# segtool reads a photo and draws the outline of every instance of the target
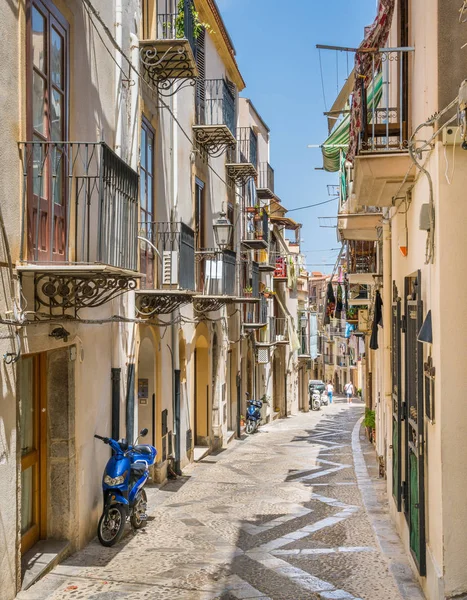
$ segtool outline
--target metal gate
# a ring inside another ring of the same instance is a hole
[[[406,500],[405,505],[409,528],[411,553],[417,565],[420,574],[424,577],[426,570],[424,476],[424,445],[423,358],[423,348],[417,337],[423,322],[423,304],[421,298],[421,275],[419,271],[416,279],[406,278],[405,286],[406,290],[406,337],[405,342],[406,386],[405,390],[407,411],[406,426]]]
[[[392,444],[392,491],[397,507],[397,511],[400,512],[402,507],[402,424],[405,415],[403,410],[401,388],[401,300],[398,296],[397,288],[394,282],[393,287],[392,322],[392,348],[391,352],[392,382],[392,413],[393,417]]]

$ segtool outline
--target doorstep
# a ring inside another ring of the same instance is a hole
[[[208,446],[196,446],[195,445],[193,454],[194,458],[193,457],[194,462],[198,462],[204,458],[211,452],[211,448]]]
[[[228,445],[235,437],[237,432],[228,430],[227,432],[226,441],[226,445]]]
[[[26,590],[30,587],[46,574],[62,560],[66,557],[71,547],[70,541],[45,540],[41,540],[34,545],[21,559],[22,577],[22,590]]]
[[[274,411],[272,414],[272,419],[273,421],[279,419],[280,415],[280,411]]]

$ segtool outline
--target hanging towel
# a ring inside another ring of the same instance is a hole
[[[374,350],[378,350],[378,326],[382,325],[382,308],[383,304],[381,296],[379,291],[376,291],[375,303],[374,308],[374,317],[373,321],[371,338],[370,343],[370,348]]]

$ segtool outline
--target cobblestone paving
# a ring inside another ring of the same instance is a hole
[[[164,600],[236,600],[253,598],[263,600],[423,600],[422,596],[413,579],[388,522],[375,519],[372,515],[378,513],[361,445],[363,441],[358,422],[364,407],[337,402],[317,413],[302,414],[262,427],[258,433],[246,440],[233,442],[229,450],[205,458],[200,464],[190,467],[184,477],[159,489],[149,489],[150,519],[145,529],[135,534],[130,532],[117,547],[106,550],[95,541],[57,567],[36,585],[17,596],[22,600]],[[382,552],[389,539],[391,554]],[[383,543],[377,528],[383,531]]]

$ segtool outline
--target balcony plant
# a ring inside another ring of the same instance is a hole
[[[243,291],[245,297],[251,297],[252,295],[253,290],[251,286],[246,286]]]
[[[252,206],[246,206],[245,208],[245,212],[249,214],[253,214],[256,213],[256,207]]]
[[[272,296],[275,292],[266,287],[263,291],[263,296],[266,298],[268,298]]]
[[[365,416],[363,422],[364,427],[366,427],[367,431],[368,438],[370,442],[375,443],[376,439],[375,432],[375,411],[367,408],[365,410]]]
[[[184,0],[179,0],[177,8],[177,15],[175,21],[175,31],[177,39],[181,39],[185,38]],[[199,14],[195,7],[193,2],[190,3],[193,22],[193,34],[195,41],[199,37],[203,28],[207,31],[213,31],[209,24],[201,22],[199,18]]]

